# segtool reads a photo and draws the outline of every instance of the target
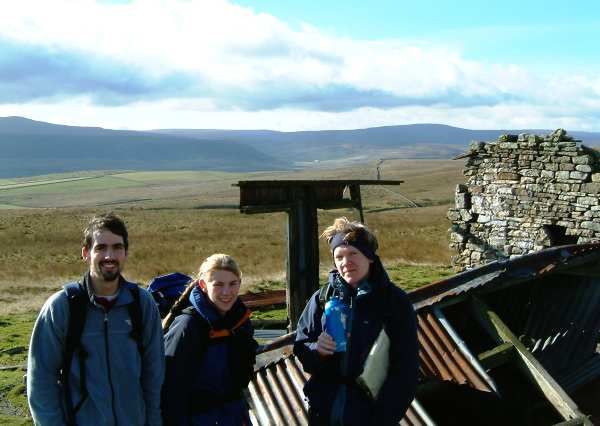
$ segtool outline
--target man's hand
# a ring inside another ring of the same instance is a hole
[[[330,356],[335,352],[336,344],[332,337],[325,332],[322,332],[319,336],[317,342],[317,351],[319,355],[323,357]]]

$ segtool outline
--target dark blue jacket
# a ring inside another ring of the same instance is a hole
[[[190,296],[192,307],[188,308],[174,320],[165,337],[166,372],[162,395],[162,407],[163,421],[165,425],[217,425],[238,426],[250,423],[247,404],[243,398],[242,391],[247,385],[253,373],[257,343],[253,338],[253,329],[248,318],[238,327],[234,327],[243,319],[248,309],[239,299],[224,317],[220,316],[213,305],[202,291],[195,287]],[[217,332],[234,329],[233,334],[228,337],[210,338],[210,331]]]
[[[311,424],[376,425],[397,425],[414,398],[417,383],[418,367],[418,351],[415,312],[405,293],[390,281],[378,258],[373,264],[367,282],[362,283],[357,290],[347,285],[335,270],[329,274],[329,285],[333,285],[336,291],[351,307],[348,352],[337,353],[328,357],[321,357],[316,350],[316,341],[324,328],[325,318],[319,302],[319,291],[311,297],[298,323],[294,352],[298,357],[307,373],[311,375],[303,390],[309,401]],[[390,338],[390,352],[388,376],[381,389],[377,400],[373,401],[355,384],[355,380],[361,373],[369,351],[381,330],[383,325]]]

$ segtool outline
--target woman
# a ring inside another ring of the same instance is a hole
[[[190,294],[191,306],[176,317],[165,336],[166,373],[162,393],[162,408],[163,420],[166,425],[226,425],[231,426],[250,425],[247,406],[242,392],[252,377],[257,344],[253,337],[253,329],[249,320],[250,312],[238,297],[242,274],[233,257],[223,254],[214,254],[206,259],[201,265],[195,287]]]
[[[311,375],[303,390],[309,401],[309,424],[317,425],[397,425],[414,397],[417,380],[418,363],[415,313],[405,293],[391,282],[376,253],[378,246],[376,237],[363,224],[342,217],[335,220],[334,224],[326,229],[323,234],[330,246],[336,270],[329,273],[329,281],[324,291],[317,291],[310,299],[298,323],[294,352],[298,357],[307,373]],[[375,398],[356,382],[361,374],[371,348],[383,329],[389,337],[389,366],[384,381]],[[338,298],[344,304],[347,314],[345,323],[346,351],[336,351],[336,342],[325,330],[326,319],[323,308],[324,299]]]

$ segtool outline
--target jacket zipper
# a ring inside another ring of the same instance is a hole
[[[110,363],[109,349],[108,336],[108,313],[105,309],[104,314],[104,332],[105,352],[107,363],[107,371],[109,383],[111,394],[111,405],[113,417],[114,425],[117,426],[117,418],[115,408],[115,398],[111,372]]]
[[[350,353],[351,349],[354,309],[354,302],[355,296],[350,296],[349,312],[348,319],[349,329],[347,333],[347,337],[346,350],[343,354],[342,361],[342,376],[346,381],[348,378],[348,373]],[[340,419],[344,425],[344,416],[347,394],[347,389],[344,389],[344,402],[341,407]]]

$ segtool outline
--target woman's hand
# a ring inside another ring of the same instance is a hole
[[[336,344],[332,337],[328,334],[326,332],[322,332],[319,336],[317,342],[317,351],[319,355],[323,357],[330,356],[334,353],[336,348]]]

